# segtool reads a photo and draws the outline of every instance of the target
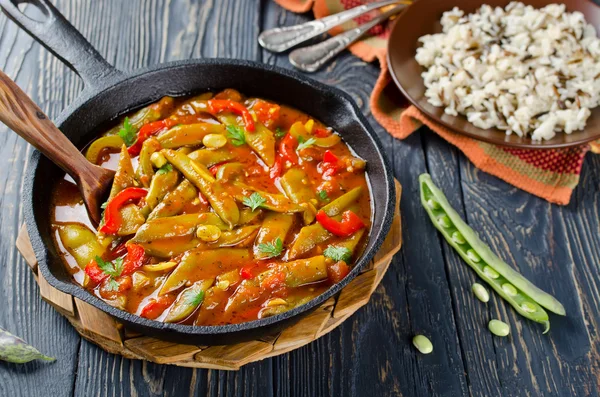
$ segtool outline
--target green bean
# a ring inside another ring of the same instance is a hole
[[[545,333],[549,330],[550,326],[548,315],[542,306],[557,314],[564,315],[565,311],[563,306],[553,297],[535,286],[494,254],[490,249],[461,218],[456,211],[452,208],[443,194],[433,183],[429,174],[424,174],[419,177],[421,190],[421,201],[435,227],[441,232],[448,242],[477,274],[485,281],[502,297],[515,308],[518,313],[527,318],[545,325]],[[523,307],[532,308],[535,310],[524,310]]]
[[[218,227],[222,230],[228,230],[228,226],[214,213],[201,213],[199,214],[188,214],[169,217],[157,218],[146,222],[137,232],[131,241],[135,243],[144,243],[162,239],[167,239],[177,237],[186,237],[193,236],[198,225],[213,225]]]
[[[251,208],[243,208],[240,212],[240,217],[239,224],[242,225],[252,224],[260,218],[263,213],[262,210],[258,209],[254,211],[253,212]]]
[[[161,145],[155,137],[149,137],[142,145],[139,157],[139,164],[136,173],[137,177],[141,182],[144,187],[148,187],[150,185],[152,177],[154,176],[154,171],[153,164],[151,160],[152,154],[160,150],[161,150]]]
[[[351,190],[339,197],[329,203],[321,208],[328,216],[333,217],[342,213],[348,207],[354,203],[358,200],[362,193],[362,187],[360,186]]]
[[[230,189],[235,192],[234,195],[235,199],[242,203],[245,198],[249,198],[254,193],[258,193],[266,201],[260,206],[263,208],[271,211],[284,213],[303,212],[305,209],[289,200],[288,198],[281,194],[276,194],[258,190],[250,186],[244,184],[238,181],[232,183],[232,187]]]
[[[310,180],[304,170],[297,168],[290,168],[280,179],[281,187],[282,187],[287,197],[291,199],[296,204],[312,202],[316,203],[316,196],[310,185]]]
[[[207,199],[215,211],[221,218],[226,223],[232,228],[239,222],[239,210],[237,205],[231,196],[226,191],[223,185],[215,180],[207,169],[203,165],[195,163],[186,155],[169,149],[163,149],[161,152],[173,166],[177,169],[198,188]]]
[[[430,354],[433,350],[433,346],[431,342],[426,336],[422,335],[417,335],[412,339],[413,344],[421,354]]]
[[[73,257],[81,269],[85,269],[89,262],[97,256],[102,256],[105,249],[98,243],[96,235],[87,227],[79,223],[60,223],[57,227],[60,240],[65,248]]]
[[[340,136],[336,134],[332,134],[326,137],[318,137],[314,136],[307,131],[304,124],[300,122],[296,122],[291,126],[289,130],[290,134],[296,138],[301,138],[305,140],[312,138],[314,139],[314,145],[316,146],[328,148],[336,145],[341,142]]]
[[[478,283],[474,283],[472,286],[472,290],[475,296],[482,302],[486,303],[489,301],[490,297],[488,291],[482,285]]]
[[[211,287],[214,282],[213,278],[205,280],[198,281],[182,291],[167,314],[164,322],[171,323],[176,323],[184,320],[192,314],[203,302],[206,291]]]
[[[222,165],[218,167],[216,175],[216,180],[223,182],[239,180],[243,180],[245,176],[245,169],[243,164],[236,162],[227,163]]]
[[[128,204],[123,206],[119,211],[122,221],[117,233],[118,236],[127,236],[133,234],[135,234],[144,223],[145,222],[145,218],[142,211],[137,205],[133,204]]]
[[[231,152],[229,148],[226,147],[218,149],[213,150],[205,149],[199,149],[188,154],[189,158],[207,167],[211,167],[218,164],[234,159],[235,155]]]
[[[175,216],[181,213],[186,205],[190,203],[198,197],[198,193],[195,187],[186,178],[178,185],[176,189],[168,193],[158,205],[153,210],[146,219],[151,220],[158,218]]]
[[[125,145],[122,145],[121,151],[111,191],[110,190],[109,200],[113,198],[117,194],[121,191],[129,187],[135,186],[135,175],[132,164],[130,156]]]
[[[292,226],[294,221],[294,215],[281,213],[269,212],[265,217],[265,218],[259,232],[254,244],[254,256],[258,259],[265,259],[271,256],[259,249],[259,244],[265,244],[274,242],[278,238],[283,242],[285,241],[286,237]]]
[[[129,119],[130,124],[133,126],[136,132],[145,124],[165,118],[171,110],[174,104],[174,99],[170,97],[162,97],[159,101],[140,110],[133,114]],[[121,123],[107,132],[107,135],[116,135],[124,126],[122,121]]]
[[[245,140],[248,145],[264,162],[268,167],[272,167],[275,162],[275,138],[273,133],[260,122],[256,120],[255,125],[255,131],[245,133]],[[217,119],[222,123],[227,126],[231,125],[236,127],[243,128],[242,124],[238,122],[236,115],[228,112],[224,112],[216,115]]]
[[[310,258],[281,263],[280,266],[285,268],[284,273],[286,277],[286,283],[290,288],[323,280],[327,278],[327,272],[326,259],[323,255]]]
[[[222,233],[220,238],[216,242],[209,244],[209,246],[220,247],[230,247],[237,246],[241,243],[248,239],[257,232],[260,226],[258,225],[251,225],[238,228],[231,231],[227,231]]]
[[[510,332],[510,328],[509,325],[499,320],[493,319],[488,323],[488,328],[494,335],[502,337],[508,336]]]
[[[172,128],[159,136],[158,139],[163,148],[176,148],[184,146],[194,146],[201,145],[205,136],[209,134],[225,134],[225,128],[222,124],[202,123],[197,123],[195,124],[191,124],[179,125]]]
[[[229,248],[222,248],[213,250],[195,249],[187,252],[183,257],[178,265],[165,281],[159,292],[159,296],[176,290],[188,282],[194,282],[205,279],[214,278],[220,274],[234,269],[239,267],[250,260],[250,253],[247,249]]]
[[[147,195],[145,199],[145,205],[141,212],[147,216],[158,204],[166,195],[166,194],[174,189],[178,182],[179,178],[179,173],[174,170],[170,170],[163,173],[159,173],[155,175],[150,184]]]

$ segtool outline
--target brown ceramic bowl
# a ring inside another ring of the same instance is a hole
[[[391,33],[388,45],[388,61],[389,69],[394,80],[407,99],[434,121],[457,132],[482,141],[500,145],[522,148],[537,148],[544,149],[577,146],[600,138],[600,107],[593,109],[584,130],[570,134],[559,133],[552,139],[539,142],[512,134],[507,136],[504,131],[493,129],[484,130],[476,127],[467,121],[466,117],[445,115],[443,108],[436,107],[428,103],[425,94],[426,89],[421,76],[423,69],[415,60],[416,49],[420,46],[418,39],[424,35],[442,32],[440,21],[442,14],[455,6],[468,13],[474,13],[482,4],[505,7],[511,0],[456,0],[452,2],[445,0],[418,0],[398,17]],[[579,11],[584,14],[587,22],[600,30],[600,8],[590,0],[562,0],[568,11]],[[559,1],[556,0],[521,0],[524,4],[539,8]]]

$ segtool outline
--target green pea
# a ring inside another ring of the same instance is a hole
[[[436,201],[430,198],[427,202],[427,205],[432,209],[438,209],[440,208],[440,204]]]
[[[472,290],[476,297],[481,301],[485,303],[489,301],[490,297],[488,291],[482,285],[478,283],[474,283],[472,287]]]
[[[511,284],[506,283],[502,285],[502,288],[505,293],[511,296],[516,296],[518,292],[516,288]]]
[[[536,311],[537,311],[537,306],[530,302],[523,302],[520,307],[521,307],[522,310],[528,313],[532,313]]]
[[[439,217],[437,221],[439,225],[445,228],[448,228],[452,226],[452,224],[448,216],[446,215],[442,215],[444,216]]]
[[[488,327],[489,329],[494,335],[502,337],[508,336],[510,332],[510,328],[509,325],[499,320],[494,319],[489,322]]]
[[[470,249],[468,250],[467,251],[467,257],[472,261],[477,263],[478,262],[482,259],[481,258],[474,250]]]
[[[422,335],[416,335],[413,339],[412,341],[414,346],[423,354],[428,354],[432,352],[433,350],[433,346],[431,342],[426,336]]]
[[[497,279],[500,276],[499,273],[489,266],[485,266],[483,269],[483,272],[489,277],[493,279]]]
[[[460,245],[465,244],[466,242],[463,235],[458,231],[454,231],[451,237],[454,242]]]

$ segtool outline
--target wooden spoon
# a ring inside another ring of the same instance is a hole
[[[71,142],[21,89],[5,74],[0,69],[0,120],[15,132],[36,148],[73,178],[78,186],[91,219],[97,226],[101,219],[100,206],[106,196],[107,190],[111,186],[114,175],[114,171],[102,168],[89,162]]]

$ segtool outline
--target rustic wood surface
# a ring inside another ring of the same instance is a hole
[[[383,142],[402,188],[403,246],[369,303],[337,329],[315,342],[290,353],[246,366],[237,372],[182,368],[127,359],[105,352],[80,337],[63,317],[41,299],[35,280],[13,245],[24,217],[21,208],[23,173],[32,149],[23,140],[0,125],[0,326],[26,339],[42,351],[58,358],[55,364],[35,363],[20,365],[0,363],[0,396],[183,396],[187,395],[234,396],[462,396],[597,396],[600,385],[600,157],[587,155],[580,183],[569,206],[559,207],[538,199],[474,168],[461,153],[425,129],[403,141],[394,140],[371,118],[367,100],[378,73],[377,65],[366,64],[346,53],[314,77],[348,91],[360,105]],[[290,68],[286,55],[273,55],[259,49],[255,37],[264,28],[307,21],[311,16],[290,14],[269,0],[56,0],[55,4],[110,62],[125,70],[172,60],[215,56],[251,59]],[[523,319],[494,295],[487,306],[472,298],[470,287],[476,278],[436,233],[419,204],[417,174],[428,170],[458,210],[503,259],[514,265],[535,283],[557,296],[567,309],[567,318],[552,317],[552,331],[543,336],[538,325]],[[83,87],[77,76],[4,17],[0,15],[0,67],[52,117],[56,117]],[[511,323],[512,336],[502,339],[494,337],[484,328],[489,318],[499,318]],[[409,341],[416,332],[430,336],[435,350],[428,356],[417,354]]]

